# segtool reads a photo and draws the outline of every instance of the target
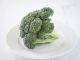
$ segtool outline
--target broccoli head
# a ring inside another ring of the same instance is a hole
[[[51,21],[50,20],[52,19],[47,19],[43,21],[42,27],[42,31],[44,31],[46,33],[51,33],[52,32],[54,28],[54,24],[49,22]]]
[[[46,8],[42,8],[41,10],[37,10],[29,13],[25,16],[23,18],[20,25],[20,35],[23,39],[25,46],[26,46],[30,49],[36,48],[34,47],[38,45],[36,44],[43,44],[50,43],[57,38],[56,37],[53,33],[52,35],[52,31],[54,30],[54,24],[50,22],[52,20],[48,17],[50,16],[54,13],[52,9],[48,7],[44,7]]]
[[[53,14],[53,10],[51,8],[47,7],[43,8],[39,11],[41,12],[39,13],[41,18],[44,19],[48,18],[49,16]]]
[[[31,22],[30,27],[30,32],[35,33],[37,32],[41,29],[42,21],[40,18],[35,18],[34,21]]]
[[[24,43],[28,48],[33,49],[35,46],[34,42],[36,41],[36,34],[30,33],[29,33],[25,35],[24,39]]]

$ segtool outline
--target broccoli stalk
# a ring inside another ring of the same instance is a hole
[[[53,16],[53,12],[54,13],[52,9],[48,7],[46,7],[44,8],[40,9],[42,10],[38,10],[31,12],[25,16],[24,17],[21,22],[20,27],[20,35],[23,39],[25,46],[29,48],[30,49],[36,48],[34,47],[38,45],[36,44],[43,44],[50,43],[59,37],[55,34],[52,34],[52,32],[54,29],[54,24],[50,22],[52,20],[49,18],[52,14]]]
[[[46,44],[50,43],[59,38],[57,34],[49,33],[45,33],[42,37],[44,38],[38,38],[35,42],[35,44]]]

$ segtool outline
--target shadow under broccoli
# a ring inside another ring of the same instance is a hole
[[[30,49],[36,48],[34,47],[37,46],[39,44],[48,44],[52,42],[53,41],[59,37],[57,35],[52,33],[52,32],[54,28],[54,24],[50,22],[52,20],[49,18],[52,14],[53,16],[53,12],[54,13],[52,9],[48,7],[44,7],[46,8],[42,8],[41,10],[38,10],[31,12],[22,19],[20,26],[20,35],[23,39],[25,45]]]

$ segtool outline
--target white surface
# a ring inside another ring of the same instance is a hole
[[[76,32],[71,29],[73,28],[69,28],[69,26],[58,21],[56,21],[57,25],[56,23],[55,26],[56,30],[55,30],[58,35],[59,33],[59,39],[58,39],[52,43],[50,44],[38,46],[35,47],[35,49],[31,50],[25,47],[25,46],[22,39],[20,37],[19,26],[15,26],[11,29],[10,30],[7,35],[7,45],[10,49],[12,52],[13,53],[19,56],[26,57],[24,58],[38,59],[45,59],[56,58],[64,55],[72,51],[75,47],[78,40],[77,39],[75,33]]]
[[[80,0],[43,0],[45,1],[39,0],[33,0],[35,1],[31,0],[0,0],[0,60],[30,60],[28,59],[22,58],[12,54],[11,52],[10,54],[10,52],[6,46],[6,35],[10,28],[14,26],[15,25],[20,22],[23,16],[27,14],[25,13],[28,12],[27,9],[29,10],[34,9],[34,6],[37,5],[39,6],[44,3],[44,4],[48,2],[50,3],[54,3],[54,2],[60,5],[60,7],[63,11],[65,20],[67,24],[75,30],[78,38],[79,40],[78,44],[74,50],[68,54],[64,56],[57,58],[54,59],[55,60],[80,60],[80,46],[79,48],[80,44],[80,37],[79,39],[80,33],[80,26],[79,28],[80,24],[80,3],[79,5],[80,1]],[[39,1],[39,3],[35,3],[37,2]],[[30,3],[34,3],[34,5],[32,4]],[[50,60],[54,60],[52,59],[50,59]]]

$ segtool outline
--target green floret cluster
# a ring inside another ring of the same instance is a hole
[[[57,35],[52,33],[54,29],[54,24],[50,22],[52,20],[49,18],[52,14],[53,16],[54,11],[49,7],[45,7],[45,8],[40,9],[42,10],[37,10],[29,13],[25,16],[23,18],[20,25],[20,35],[23,39],[25,46],[26,46],[30,49],[36,48],[34,47],[37,46],[39,44],[46,44],[50,43],[54,40],[58,38],[58,36]]]

